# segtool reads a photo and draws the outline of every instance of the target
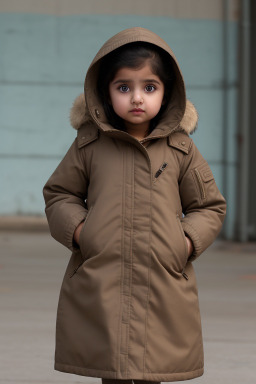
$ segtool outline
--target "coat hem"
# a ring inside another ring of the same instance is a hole
[[[167,374],[163,373],[153,373],[147,372],[143,373],[135,371],[134,372],[129,372],[128,375],[123,375],[120,373],[113,371],[104,370],[100,370],[89,368],[79,367],[61,363],[55,363],[54,369],[58,371],[82,376],[102,378],[110,379],[141,380],[155,381],[168,382],[181,381],[193,379],[202,376],[204,372],[204,368],[203,367],[193,371],[177,373],[171,373]]]

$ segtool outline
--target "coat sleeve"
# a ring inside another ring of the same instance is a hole
[[[85,201],[87,197],[88,178],[81,152],[78,148],[76,139],[59,165],[47,182],[43,189],[43,193],[46,205],[46,209],[45,210],[51,234],[56,240],[73,251],[76,246],[73,242],[73,237],[76,227],[85,219],[88,212]]]
[[[192,261],[198,257],[215,239],[220,232],[226,213],[226,203],[224,198],[221,194],[216,184],[211,170],[208,164],[202,156],[192,141],[189,155],[184,155],[180,180],[180,194],[182,207],[184,216],[181,221],[184,232],[193,241],[194,251],[189,260]]]

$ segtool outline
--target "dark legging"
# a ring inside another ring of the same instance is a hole
[[[160,384],[160,382],[153,381],[139,380],[129,380],[111,379],[102,379],[102,384],[133,384],[131,383],[138,384]]]

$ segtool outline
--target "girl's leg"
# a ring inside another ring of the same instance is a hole
[[[132,380],[128,380],[114,379],[102,379],[102,384],[132,384]]]

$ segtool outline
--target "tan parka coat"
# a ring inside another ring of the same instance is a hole
[[[215,183],[212,172],[188,134],[194,130],[197,122],[197,113],[192,104],[186,100],[184,82],[177,62],[170,48],[161,38],[149,31],[141,28],[133,28],[119,33],[105,43],[96,56],[88,70],[85,82],[85,94],[77,98],[71,112],[71,124],[78,130],[76,139],[66,155],[45,186],[46,212],[52,236],[71,250],[72,255],[65,274],[60,294],[57,317],[55,369],[80,375],[108,378],[167,381],[174,381],[190,379],[203,374],[203,350],[196,281],[192,263],[213,241],[220,231],[225,214],[226,204]],[[97,71],[100,58],[120,46],[135,41],[150,42],[167,51],[174,66],[176,75],[172,99],[164,116],[155,129],[141,142],[127,133],[113,128],[107,121],[96,91]],[[80,249],[73,242],[74,229],[85,219],[80,236]],[[193,256],[188,257],[185,233],[192,240],[194,248]]]

